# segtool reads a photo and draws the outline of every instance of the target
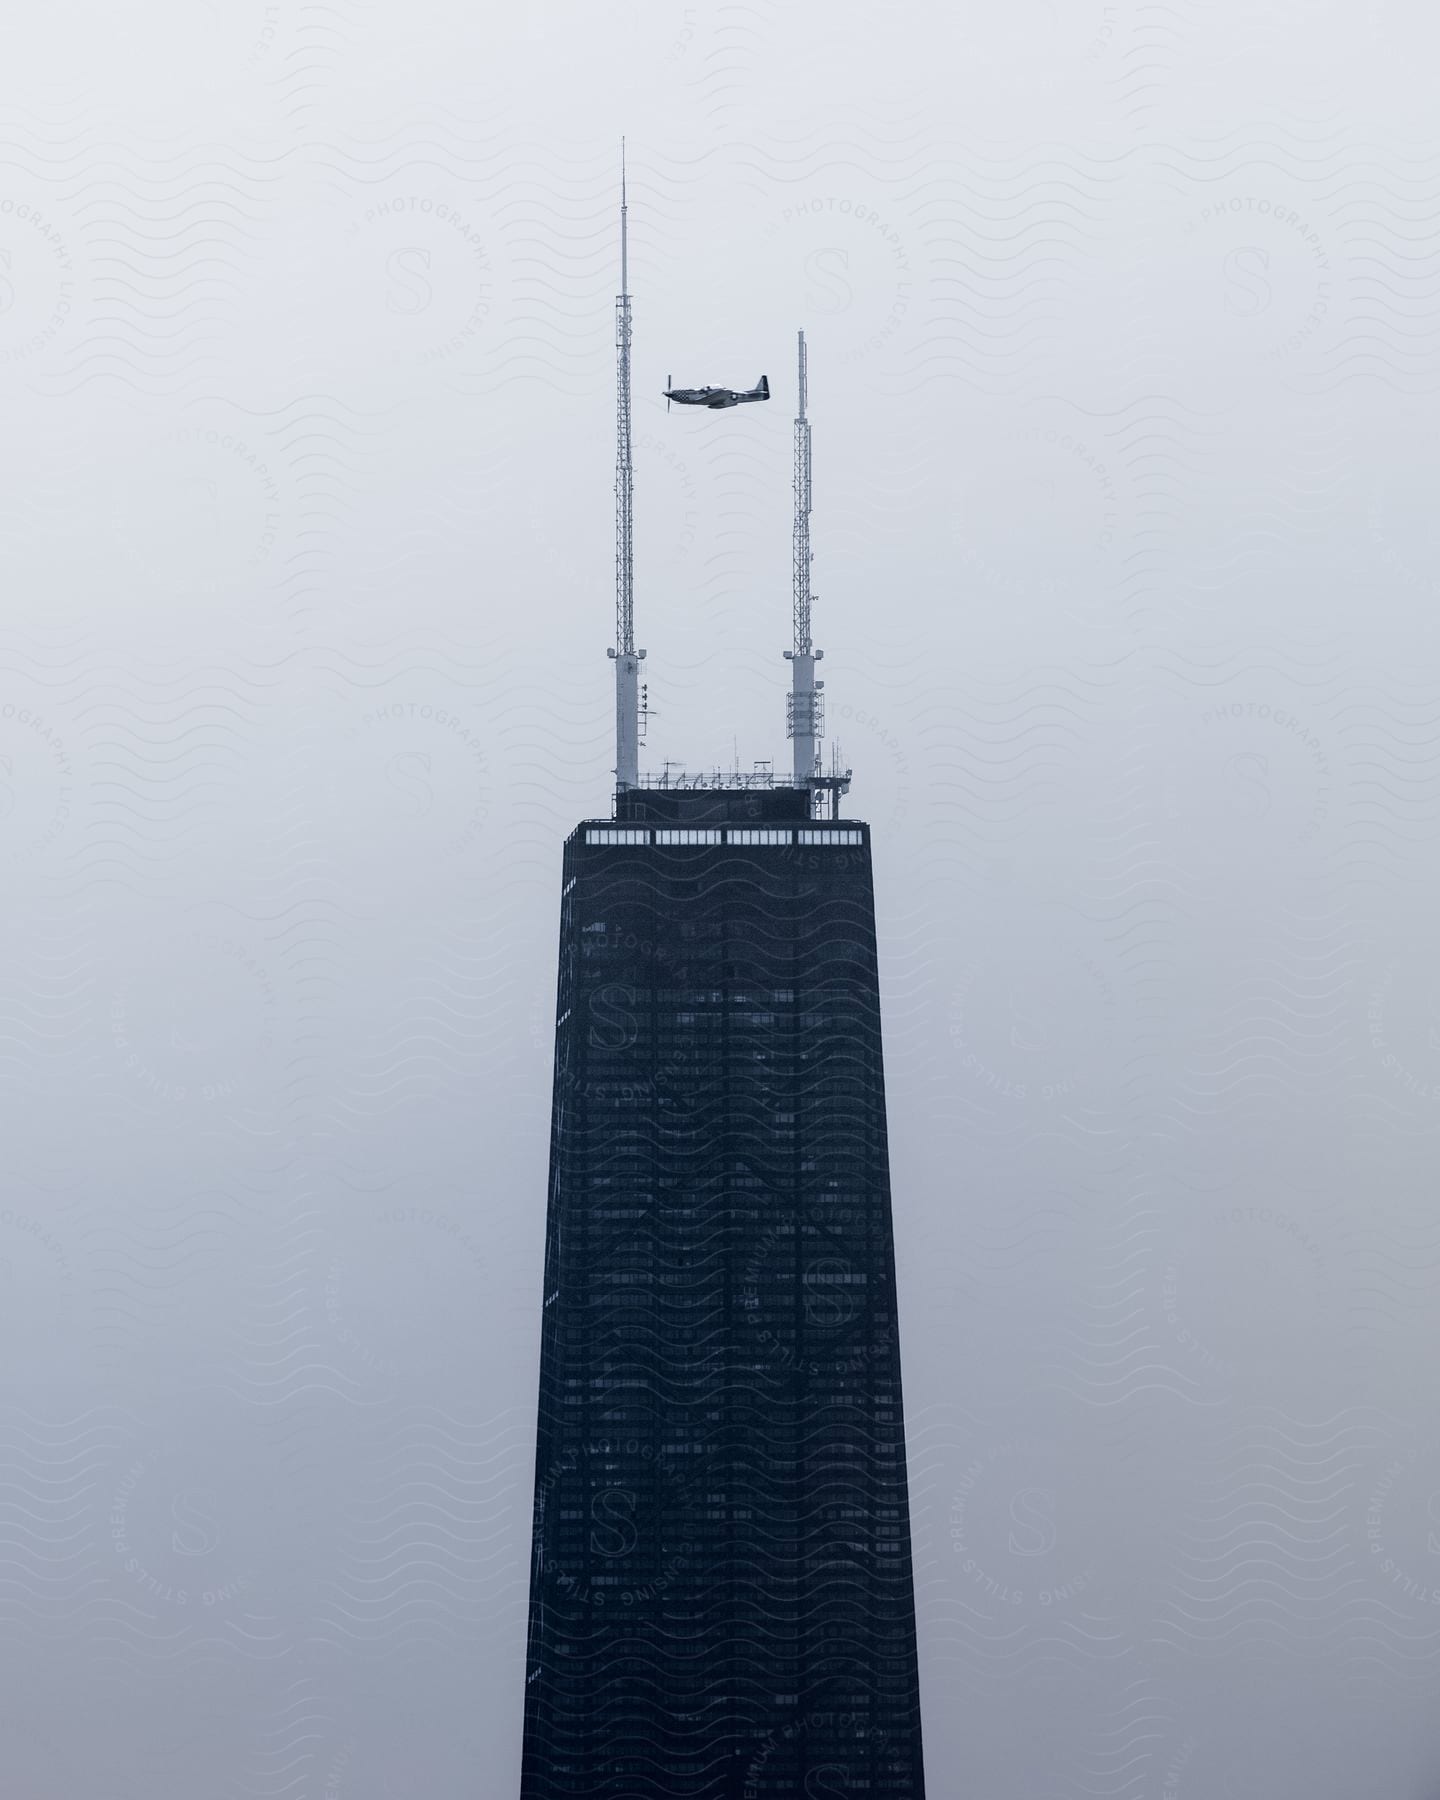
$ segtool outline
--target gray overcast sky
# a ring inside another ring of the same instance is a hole
[[[17,13],[0,75],[0,561],[1,1135],[0,1764],[16,1800],[500,1800],[517,1792],[560,842],[607,801],[611,748],[613,361],[618,137],[628,136],[635,329],[638,625],[653,711],[646,766],[783,759],[795,329],[811,343],[817,614],[829,716],[875,838],[929,1784],[936,1800],[1341,1800],[1440,1793],[1440,1420],[1436,1413],[1440,1034],[1434,401],[1440,373],[1434,16],[1417,3],[818,5],[143,4],[76,2]],[[666,416],[664,382],[749,384],[766,372],[770,406]]]

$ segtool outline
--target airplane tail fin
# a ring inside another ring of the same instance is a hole
[[[761,398],[768,400],[770,394],[768,378],[762,374],[758,386]]]
[[[673,387],[673,375],[667,375],[667,391],[666,395],[667,401],[667,414],[671,409],[671,401],[669,395],[670,391]]]

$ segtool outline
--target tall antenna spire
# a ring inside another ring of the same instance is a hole
[[[820,738],[823,725],[822,683],[815,681],[815,665],[824,653],[813,648],[811,633],[812,592],[810,587],[812,554],[810,540],[811,484],[811,443],[807,407],[807,360],[804,330],[798,332],[798,404],[794,442],[793,615],[793,648],[785,654],[792,663],[792,690],[787,699],[787,734],[793,742],[793,773],[796,786],[807,786],[820,772]]]
[[[621,255],[621,291],[616,300],[617,395],[616,526],[616,643],[609,653],[616,667],[616,792],[638,786],[638,742],[639,720],[638,662],[646,653],[634,646],[633,585],[633,482],[631,388],[631,316],[628,283],[628,214],[624,141],[622,137],[622,169],[620,223]]]
[[[809,525],[811,506],[811,443],[807,407],[807,356],[803,330],[798,333],[798,412],[795,420],[794,477],[795,512],[793,534],[793,600],[794,652],[807,655],[811,652],[811,596],[810,585],[812,555]]]

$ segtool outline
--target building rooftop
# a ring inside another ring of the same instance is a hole
[[[685,778],[687,785],[653,779],[648,783],[616,793],[614,818],[618,822],[673,822],[698,823],[767,821],[774,822],[804,822],[812,817],[812,789],[742,776],[718,776]]]

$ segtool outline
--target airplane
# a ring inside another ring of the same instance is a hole
[[[732,407],[743,402],[764,401],[770,398],[768,379],[763,374],[756,387],[746,392],[708,386],[696,389],[675,388],[668,385],[665,391],[668,412],[670,402],[703,406],[713,409]]]

